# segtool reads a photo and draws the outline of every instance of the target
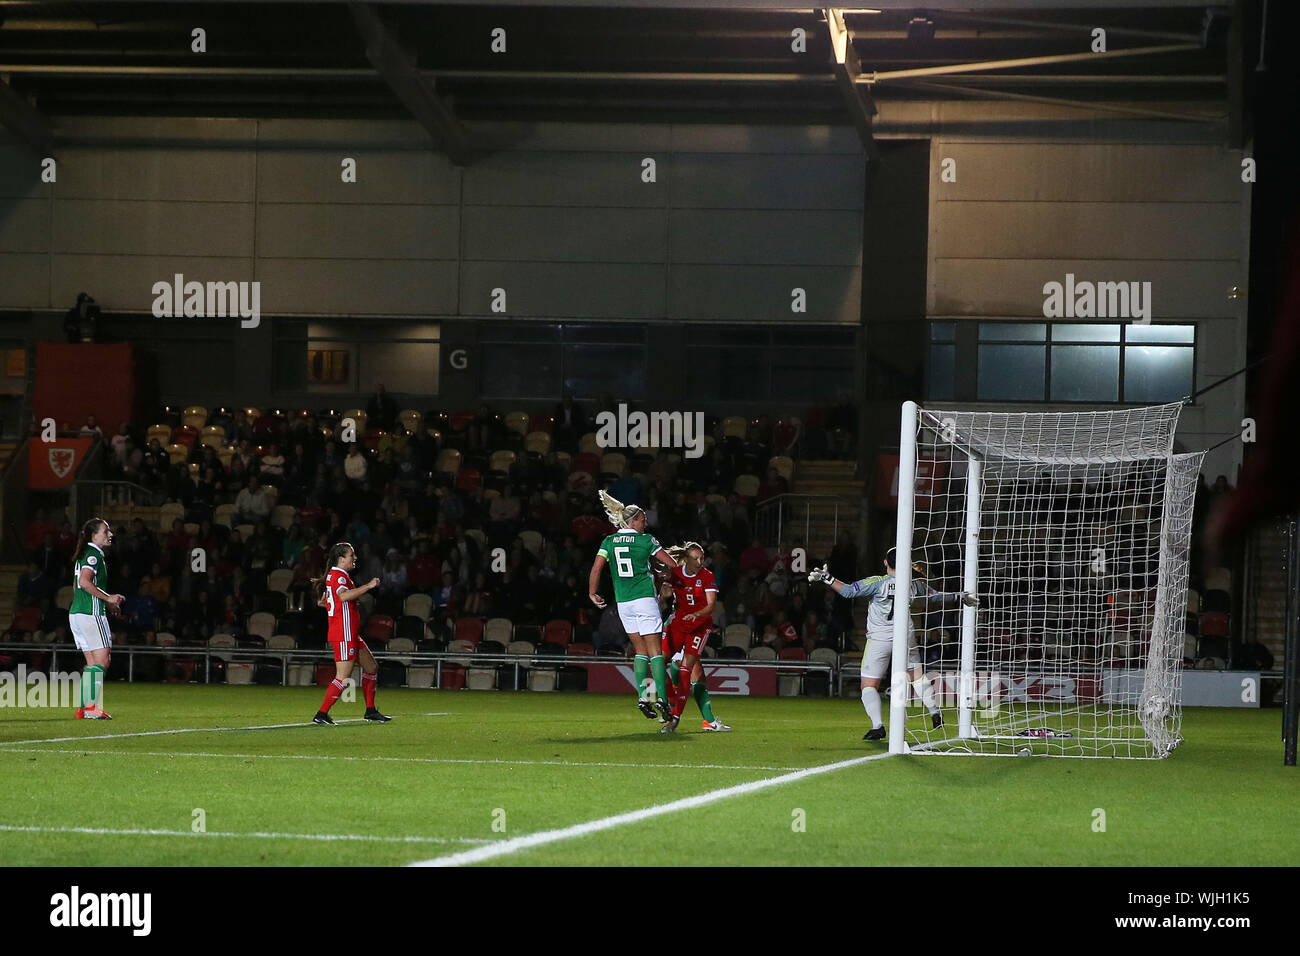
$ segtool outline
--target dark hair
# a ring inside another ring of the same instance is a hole
[[[83,547],[90,543],[94,534],[98,533],[100,525],[105,525],[108,523],[104,519],[97,517],[93,517],[84,523],[81,533],[81,546]]]
[[[327,554],[324,572],[321,577],[311,579],[311,587],[318,603],[323,597],[325,590],[325,582],[328,574],[337,564],[349,550],[356,551],[348,541],[339,541],[332,546]]]
[[[892,547],[884,554],[884,560],[889,567],[896,567],[896,548]]]

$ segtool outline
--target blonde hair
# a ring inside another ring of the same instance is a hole
[[[639,506],[623,504],[602,489],[598,493],[602,505],[611,524],[620,529],[625,529],[629,527],[629,522],[638,515],[645,514]]]

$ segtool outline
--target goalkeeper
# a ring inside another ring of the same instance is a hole
[[[871,597],[867,616],[866,641],[861,667],[861,700],[873,727],[864,735],[864,740],[882,740],[886,735],[878,687],[892,660],[892,652],[895,597],[896,549],[890,548],[884,558],[885,574],[850,583],[840,582],[831,575],[825,566],[809,573],[809,582],[824,582],[844,598]],[[908,613],[907,630],[908,639],[907,660],[909,677],[912,686],[930,713],[933,727],[937,730],[943,726],[943,719],[935,699],[933,689],[922,666],[910,612],[928,607],[941,607],[956,599],[969,607],[979,607],[978,598],[971,592],[937,592],[924,582],[924,565],[914,564]]]

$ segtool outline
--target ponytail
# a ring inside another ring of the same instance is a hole
[[[311,579],[312,590],[318,603],[323,599],[325,591],[325,584],[329,571],[333,569],[348,551],[355,550],[348,541],[339,541],[330,548],[326,558],[324,571],[321,577]]]
[[[81,531],[80,538],[80,545],[82,549],[91,542],[93,535],[98,533],[100,526],[106,523],[103,518],[93,517],[85,522]]]

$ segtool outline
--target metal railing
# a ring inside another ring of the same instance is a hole
[[[841,529],[847,529],[856,536],[858,530],[856,521],[850,522],[852,502],[838,496],[782,494],[758,503],[755,514],[755,533],[763,547],[772,547],[798,539],[809,543],[815,522],[831,521],[831,544],[837,539]]]
[[[281,663],[281,686],[288,686],[289,664],[335,660],[329,648],[293,649],[250,648],[222,646],[167,646],[114,644],[113,654],[128,656],[128,683],[134,680],[136,655],[161,657],[165,660],[203,660],[204,668],[203,683],[212,683],[212,660],[253,662],[264,659],[278,659]],[[631,660],[622,656],[600,655],[533,655],[450,652],[413,652],[372,651],[376,661],[397,660],[408,665],[431,665],[435,667],[434,689],[441,687],[443,664],[451,663],[467,669],[479,665],[515,665],[515,690],[520,689],[519,677],[522,669],[556,669],[569,665],[626,663]],[[801,677],[812,671],[826,671],[831,689],[837,687],[837,666],[823,661],[760,661],[707,658],[701,662],[706,666],[739,666],[799,672]],[[59,653],[71,654],[76,668],[82,663],[82,654],[74,645],[50,643],[0,642],[0,652],[50,653],[49,672],[56,672]]]
[[[120,480],[78,480],[70,486],[69,513],[73,516],[73,528],[79,528],[89,518],[103,514],[109,507],[158,507],[167,500],[163,492],[155,492],[133,483]]]

